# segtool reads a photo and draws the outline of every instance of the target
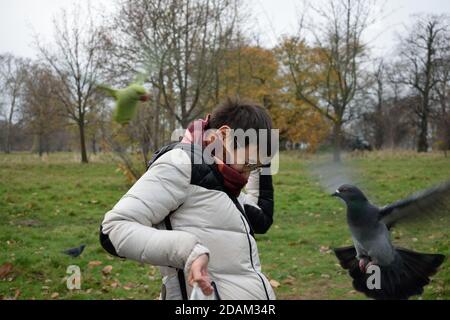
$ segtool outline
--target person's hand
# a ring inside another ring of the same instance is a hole
[[[209,276],[207,268],[209,260],[208,254],[203,254],[196,259],[192,264],[189,272],[188,281],[190,286],[193,286],[194,282],[196,282],[204,294],[207,296],[211,295],[213,292],[213,288],[211,285],[211,280]]]

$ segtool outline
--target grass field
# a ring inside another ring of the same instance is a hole
[[[35,156],[23,154],[0,155],[0,266],[10,262],[14,268],[0,280],[0,298],[34,299],[155,299],[159,293],[161,279],[157,268],[108,256],[98,243],[98,229],[103,216],[128,189],[123,175],[116,171],[117,166],[106,158],[98,157],[88,165],[80,165],[76,154],[57,154],[41,159]],[[339,266],[330,248],[350,244],[350,237],[345,222],[345,213],[343,205],[320,188],[318,184],[308,173],[309,164],[315,162],[317,157],[289,153],[282,154],[280,172],[275,177],[276,207],[274,224],[267,234],[257,237],[264,273],[280,284],[275,289],[279,299],[364,299],[363,295],[353,291],[349,277]],[[348,161],[357,169],[370,198],[380,205],[399,199],[450,177],[450,159],[440,154],[391,153],[385,152],[348,157]],[[447,218],[425,224],[398,228],[393,235],[396,244],[419,251],[449,254],[450,243],[449,234],[450,222]],[[450,299],[450,264],[448,258],[420,299]],[[82,290],[68,291],[66,287],[66,270],[69,265],[78,265],[82,272]],[[87,246],[80,258],[72,258],[60,253],[64,249],[77,246],[84,242]],[[101,271],[107,266],[112,266],[110,273]]]

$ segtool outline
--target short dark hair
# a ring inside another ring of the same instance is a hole
[[[244,132],[250,129],[259,130],[267,129],[267,150],[268,154],[271,154],[271,143],[270,132],[273,127],[271,118],[267,111],[261,106],[251,101],[238,98],[231,98],[229,97],[221,104],[214,109],[210,118],[209,127],[213,129],[217,129],[225,125],[229,126],[231,129],[235,130],[242,129]],[[249,142],[246,138],[245,146],[248,146]],[[258,145],[260,143],[258,134]],[[236,142],[236,136],[235,138],[235,144]]]

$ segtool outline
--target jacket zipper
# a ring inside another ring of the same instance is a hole
[[[253,269],[260,279],[263,285],[267,300],[270,300],[266,285],[264,281],[264,280],[260,274],[256,269],[254,265],[253,258],[253,251],[250,238],[249,231],[245,222],[246,219],[250,228],[251,228],[251,226],[248,220],[245,215],[245,211],[243,211],[242,207],[239,203],[237,199],[234,197],[230,196],[230,197],[240,212],[240,216],[245,228],[249,246],[250,259],[251,265]],[[245,216],[245,221],[244,219]]]

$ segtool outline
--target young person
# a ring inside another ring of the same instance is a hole
[[[276,299],[269,282],[262,271],[254,233],[265,233],[272,224],[274,205],[272,179],[270,175],[260,175],[263,160],[259,156],[261,149],[270,150],[270,138],[245,139],[240,142],[234,133],[238,130],[266,130],[268,136],[272,127],[272,122],[267,112],[258,105],[236,99],[230,99],[217,107],[207,119],[196,121],[188,128],[182,142],[165,147],[155,154],[149,169],[105,216],[101,227],[100,238],[103,247],[111,254],[160,267],[163,278],[161,299],[188,299],[195,282],[206,295],[214,294],[217,299]],[[246,193],[241,192],[246,185]]]

